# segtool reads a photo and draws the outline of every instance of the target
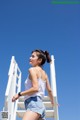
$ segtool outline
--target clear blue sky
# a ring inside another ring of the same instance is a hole
[[[11,57],[14,55],[22,72],[22,89],[24,89],[24,82],[27,76],[27,71],[29,66],[28,61],[30,54],[33,49],[39,48],[44,50],[48,50],[51,54],[53,54],[55,58],[56,78],[57,84],[58,100],[60,105],[59,110],[59,112],[60,120],[79,120],[80,118],[80,65],[80,4],[78,5],[57,5],[51,4],[51,0],[18,0],[10,1],[12,0],[5,1],[7,0],[3,0],[1,1],[0,2],[0,111],[2,110],[4,103],[4,96],[6,88],[8,77],[8,73]],[[49,74],[49,65],[46,65],[45,69],[48,74]]]

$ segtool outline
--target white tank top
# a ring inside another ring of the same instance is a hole
[[[24,98],[25,100],[29,98],[29,97],[40,96],[42,99],[44,97],[45,93],[46,81],[45,81],[40,78],[38,78],[39,87],[39,91],[29,96],[30,95],[26,95]],[[25,90],[27,90],[31,88],[32,87],[32,83],[30,79],[29,78],[28,76],[25,82]]]

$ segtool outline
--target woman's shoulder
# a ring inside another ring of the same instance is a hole
[[[47,78],[47,74],[45,70],[41,68],[40,69],[36,69],[38,70],[36,71],[38,76],[39,79],[40,77],[44,80],[48,79]]]
[[[30,67],[28,70],[28,72],[35,72],[36,68],[34,67]]]

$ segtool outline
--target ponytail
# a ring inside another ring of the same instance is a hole
[[[47,62],[50,63],[52,61],[48,51],[43,52],[45,53]]]

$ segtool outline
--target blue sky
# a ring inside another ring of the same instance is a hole
[[[79,94],[80,88],[80,72],[79,74],[80,68],[80,16],[80,4],[78,5],[57,5],[51,4],[51,0],[22,0],[18,0],[10,1],[2,0],[4,1],[0,1],[0,97],[1,95],[0,102],[0,111],[2,110],[4,103],[4,96],[6,88],[8,77],[8,73],[11,57],[14,56],[22,72],[22,91],[24,88],[24,82],[27,76],[27,71],[29,67],[29,57],[33,49],[39,48],[44,50],[48,50],[50,53],[54,55],[55,59],[56,78],[57,86],[58,100],[60,105],[59,110],[59,112],[60,120],[79,120],[80,118],[80,92]],[[44,68],[49,75],[49,64],[46,64]]]

